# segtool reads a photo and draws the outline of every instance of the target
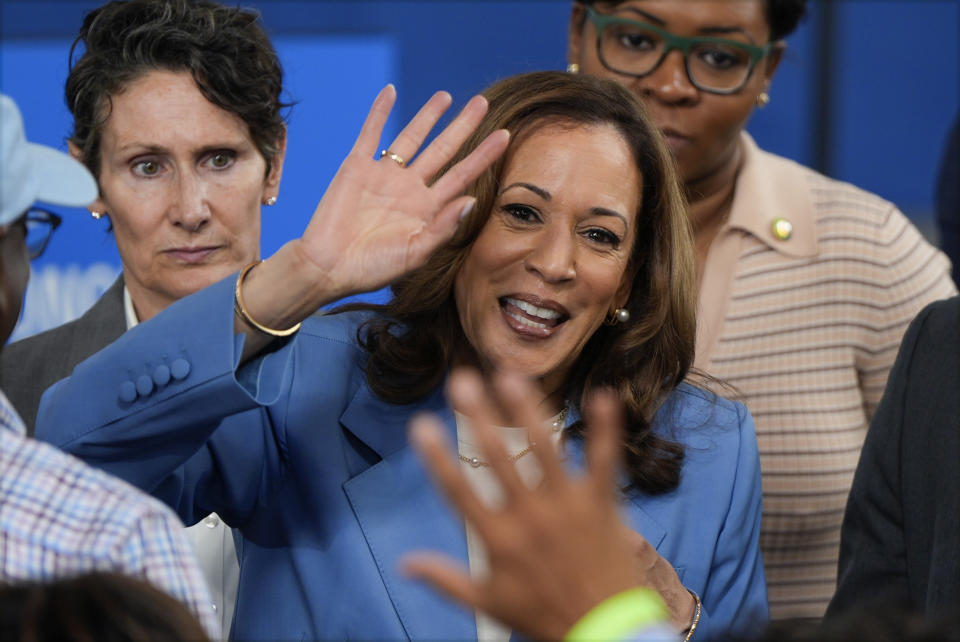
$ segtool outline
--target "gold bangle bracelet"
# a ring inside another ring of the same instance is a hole
[[[686,590],[694,597],[696,604],[695,612],[692,621],[691,625],[685,635],[683,642],[689,642],[697,627],[700,619],[702,606],[699,596],[694,592],[688,589]]]
[[[241,292],[242,284],[246,276],[252,268],[262,263],[261,259],[250,263],[240,271],[236,282],[234,306],[235,314],[248,325],[265,334],[276,337],[285,337],[291,335],[297,331],[301,326],[300,322],[287,329],[281,330],[272,329],[259,323],[251,317],[244,304]]]

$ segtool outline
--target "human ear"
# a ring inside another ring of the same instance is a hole
[[[278,150],[271,160],[271,166],[264,182],[264,187],[263,200],[270,198],[277,198],[279,191],[279,186],[281,181],[286,149],[286,130],[285,127],[277,146]]]
[[[778,41],[773,44],[771,52],[766,56],[763,62],[763,72],[765,87],[769,87],[773,77],[781,61],[787,45],[782,41]]]
[[[586,16],[584,5],[579,2],[574,1],[572,5],[569,25],[568,42],[568,53],[567,58],[569,63],[579,64],[581,60],[581,48],[583,37],[583,32]]]
[[[99,180],[97,180],[98,186],[98,195],[97,199],[85,208],[92,213],[96,212],[102,215],[103,214],[108,213],[109,208],[103,200],[99,188]],[[77,161],[85,165],[82,153],[79,147],[71,141],[68,141],[68,151],[70,156]]]
[[[627,269],[614,297],[614,309],[619,308],[626,308],[631,294],[636,274],[634,270]]]

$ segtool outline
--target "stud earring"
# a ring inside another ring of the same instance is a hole
[[[272,206],[276,204],[277,200],[277,196],[270,196],[263,201],[264,205],[268,206]]]
[[[606,325],[616,325],[620,323],[626,323],[630,318],[630,314],[628,310],[624,308],[616,308],[605,320]]]
[[[90,213],[93,219],[98,220],[102,219],[103,213],[96,211],[91,211]]]
[[[766,106],[770,103],[770,95],[766,92],[762,92],[758,94],[755,100],[756,104],[760,109]]]
[[[567,66],[566,71],[571,74],[575,74],[579,73],[579,65],[576,63],[569,63]]]

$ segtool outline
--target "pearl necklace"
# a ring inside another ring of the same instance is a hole
[[[565,404],[559,414],[555,416],[550,425],[553,432],[559,432],[565,427],[568,409]],[[484,467],[490,467],[489,463],[476,457],[469,458],[458,452],[459,460],[475,468]],[[530,443],[528,446],[508,458],[511,463],[516,462],[527,454],[532,451],[534,443]]]

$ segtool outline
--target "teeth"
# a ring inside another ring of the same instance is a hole
[[[528,314],[547,320],[553,320],[559,317],[560,313],[554,310],[539,307],[527,302],[507,297],[506,302],[519,308]]]
[[[507,312],[508,315],[519,322],[523,325],[533,328],[540,329],[545,329],[548,327],[544,324],[538,323],[531,320],[525,317],[519,316],[508,311]]]

